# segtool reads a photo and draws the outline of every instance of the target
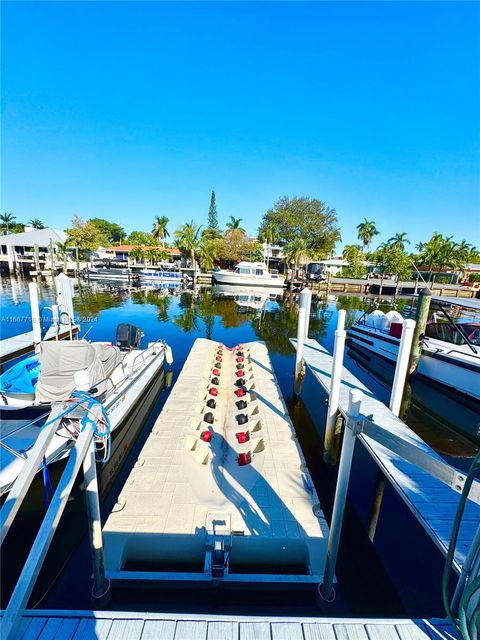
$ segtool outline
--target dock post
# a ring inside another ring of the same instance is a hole
[[[323,456],[326,463],[332,465],[336,464],[335,443],[335,430],[338,413],[339,394],[341,383],[346,334],[345,329],[345,322],[346,310],[340,309],[338,315],[337,328],[335,332],[335,338],[333,354],[332,375],[331,375],[324,442],[324,451]]]
[[[302,295],[304,300],[305,312],[305,322],[304,339],[307,340],[308,338],[310,318],[312,297],[312,293],[308,287],[305,287],[300,294],[300,300],[302,300]]]
[[[92,594],[98,606],[104,606],[108,603],[111,594],[110,589],[110,583],[105,575],[103,540],[100,511],[99,500],[98,480],[97,476],[95,454],[95,444],[93,439],[83,463],[83,466],[88,523],[89,537],[93,569],[93,585]]]
[[[415,319],[416,323],[411,350],[408,369],[408,375],[411,375],[417,368],[421,353],[421,339],[424,333],[428,318],[432,293],[428,287],[424,287],[420,292],[418,296],[416,315]]]
[[[356,436],[356,428],[363,396],[362,390],[352,389],[349,394],[349,402],[340,461],[331,523],[328,541],[323,581],[318,590],[320,601],[333,602],[335,595],[333,587],[338,551],[349,481]]]
[[[391,393],[389,407],[393,414],[398,417],[400,410],[407,374],[409,360],[412,347],[414,333],[416,325],[415,321],[407,318],[404,322],[399,348],[393,383]]]
[[[304,346],[305,326],[306,310],[304,306],[299,306],[297,324],[297,334],[296,357],[295,362],[294,385],[294,391],[297,396],[300,394],[301,384],[304,370],[303,357]]]
[[[57,303],[60,313],[59,318],[60,324],[69,324],[71,327],[74,323],[74,317],[73,298],[74,290],[72,281],[66,274],[62,273],[55,277],[55,285],[57,293]],[[63,318],[67,315],[68,319]]]
[[[37,278],[40,274],[40,267],[39,252],[39,248],[37,244],[35,244],[34,247],[34,257],[35,269],[37,273]]]
[[[33,341],[36,353],[38,350],[38,346],[41,341],[41,324],[39,306],[38,289],[38,285],[34,282],[28,283],[29,291],[31,313],[31,317],[33,334]]]

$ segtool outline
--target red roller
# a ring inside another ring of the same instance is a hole
[[[236,371],[236,376],[238,377],[242,377],[244,374],[244,370],[242,369],[240,369]]]
[[[205,442],[210,442],[212,438],[212,432],[208,430],[204,431],[203,431],[200,436],[201,440]]]
[[[220,375],[221,372],[220,369],[216,368],[213,368],[212,373],[212,374],[216,376]]]
[[[242,397],[246,395],[246,390],[242,388],[240,388],[234,391],[234,392],[237,397]]]
[[[244,358],[240,356],[236,358],[236,362],[239,363],[243,362],[244,360]]]
[[[239,453],[237,459],[239,466],[244,466],[250,464],[251,460],[249,454],[247,453]]]
[[[215,359],[218,362],[222,362],[222,356],[218,355],[217,355]]]
[[[238,443],[242,444],[249,441],[250,437],[249,438],[249,433],[248,431],[246,432],[240,432],[236,433],[236,438],[237,436]]]
[[[218,390],[214,387],[209,390],[210,395],[215,396],[219,395],[218,394]]]

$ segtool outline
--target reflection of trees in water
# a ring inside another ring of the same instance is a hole
[[[173,318],[174,324],[186,333],[190,333],[194,331],[200,332],[199,320],[200,316],[199,308],[196,304],[194,292],[190,291],[185,291],[180,295],[179,302],[179,307],[182,311],[179,315]]]
[[[346,311],[345,324],[346,329],[350,329],[354,322],[358,311],[372,311],[375,307],[373,300],[358,296],[339,296],[336,302],[337,311],[342,309]]]
[[[82,286],[81,294],[74,298],[74,307],[80,317],[97,317],[101,311],[112,308],[119,307],[123,305],[128,294],[120,291],[94,291]]]
[[[171,300],[170,295],[161,294],[159,291],[136,291],[131,293],[131,298],[134,304],[147,304],[157,306],[157,319],[161,322],[165,322],[169,321],[168,312]]]

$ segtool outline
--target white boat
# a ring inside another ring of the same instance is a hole
[[[444,313],[445,321],[439,321],[434,315],[427,325],[422,342],[422,351],[417,370],[419,375],[451,388],[456,392],[480,400],[480,323],[467,319],[454,322],[446,309],[447,305],[455,304],[456,306],[480,312],[480,302],[476,300],[432,298],[432,306]],[[404,318],[397,311],[390,311],[385,315],[380,309],[368,314],[364,314],[356,321],[347,333],[353,343],[373,352],[377,355],[393,362],[397,360]]]
[[[182,275],[181,271],[174,269],[170,266],[163,265],[158,268],[154,268],[142,269],[140,272],[140,279],[149,281],[158,282],[167,282],[180,283],[182,280]]]
[[[252,262],[244,261],[237,264],[234,271],[220,269],[212,272],[213,282],[217,284],[228,285],[257,286],[271,288],[283,288],[284,284],[284,278],[277,273],[269,273],[265,264],[260,262]]]
[[[80,339],[79,341],[41,342],[40,369],[34,395],[27,406],[25,397],[23,406],[36,407],[40,410],[40,415],[32,420],[17,418],[22,412],[9,412],[13,419],[2,419],[0,441],[1,460],[0,471],[0,494],[8,491],[27,459],[43,427],[61,412],[67,412],[58,425],[51,427],[56,429],[45,455],[47,465],[65,457],[73,444],[75,435],[81,427],[81,420],[85,414],[86,397],[97,399],[91,413],[95,414],[94,418],[104,427],[109,423],[109,432],[113,431],[120,425],[135,406],[150,383],[159,373],[165,361],[172,362],[170,347],[160,340],[150,344],[144,349],[123,343],[119,347],[104,343],[90,343]],[[127,328],[133,325],[120,325],[116,338],[123,330],[123,336],[131,333]],[[82,389],[87,388],[89,392],[79,392],[79,382],[82,378]]]

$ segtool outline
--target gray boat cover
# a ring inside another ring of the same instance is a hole
[[[121,352],[117,347],[105,344],[92,344],[83,340],[75,341],[49,341],[40,343],[40,351],[39,355],[41,368],[35,392],[35,402],[56,402],[66,400],[71,394],[75,388],[74,374],[81,370],[88,369],[91,386],[96,386],[95,395],[99,395],[107,391],[107,382],[102,382],[98,385],[94,384],[110,376],[114,369],[122,360]]]

